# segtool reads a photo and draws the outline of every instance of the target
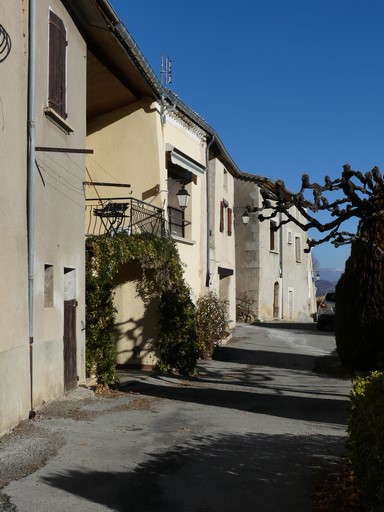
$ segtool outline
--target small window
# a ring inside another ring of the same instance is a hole
[[[223,186],[226,191],[228,187],[228,172],[224,167],[223,174]]]
[[[301,262],[301,240],[300,236],[295,236],[295,254],[296,260],[297,262]]]
[[[276,222],[272,221],[270,221],[270,251],[277,251],[277,235]]]
[[[289,230],[287,232],[287,240],[288,244],[292,244],[292,232],[293,231]]]
[[[66,106],[66,50],[67,46],[66,31],[63,21],[54,13],[50,10],[49,29],[49,79],[48,102],[48,106],[54,110],[61,118],[67,119]]]
[[[53,275],[53,265],[50,265],[46,264],[44,268],[44,307],[53,307],[54,286]]]

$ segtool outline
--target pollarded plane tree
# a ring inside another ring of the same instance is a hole
[[[332,180],[329,176],[325,176],[324,183],[311,183],[310,178],[307,174],[303,174],[300,192],[294,193],[289,191],[282,180],[273,181],[263,177],[254,177],[260,189],[262,198],[262,210],[268,210],[268,213],[259,213],[259,221],[277,218],[276,229],[291,221],[305,231],[316,229],[321,237],[308,239],[307,252],[317,245],[328,242],[338,246],[351,243],[351,254],[346,263],[345,270],[337,285],[336,292],[337,315],[335,328],[337,349],[342,362],[349,368],[367,370],[384,369],[384,181],[378,166],[365,174],[354,170],[348,165],[344,165],[340,177]],[[346,221],[354,218],[359,221],[356,233],[344,231]],[[301,222],[294,215],[293,206],[301,213],[306,222]],[[329,213],[328,221],[324,222],[319,221],[319,212]]]

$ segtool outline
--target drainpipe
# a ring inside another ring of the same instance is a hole
[[[209,151],[215,139],[213,134],[212,137],[206,148],[206,190],[207,212],[207,228],[206,251],[207,251],[206,256],[207,260],[206,281],[206,287],[209,288],[210,282],[211,271],[210,260],[210,242],[211,220],[210,222],[211,206],[210,196],[211,190],[210,184],[209,161]]]
[[[35,93],[36,89],[35,82],[36,52],[35,40],[36,24],[36,0],[29,0],[29,32],[28,77],[28,108],[27,131],[27,220],[28,242],[28,304],[29,326],[30,377],[30,397],[31,409],[29,415],[30,418],[34,416],[33,405],[33,314],[34,278],[34,263],[35,241],[34,225],[35,217],[35,127],[36,123],[35,118]]]
[[[281,319],[284,319],[284,265],[283,244],[283,227],[281,227],[279,231],[279,239],[280,251],[279,249],[280,257],[279,256],[280,263],[280,271],[281,293]],[[279,216],[279,222],[281,226],[282,218],[282,214],[280,211]]]

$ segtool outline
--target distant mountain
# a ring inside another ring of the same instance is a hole
[[[323,296],[326,292],[328,290],[335,287],[339,279],[343,272],[343,270],[337,269],[319,269],[320,279],[315,282],[316,290],[316,296]]]
[[[331,269],[325,268],[327,269],[319,269],[320,280],[324,280],[336,284],[339,279],[344,271],[343,269]]]

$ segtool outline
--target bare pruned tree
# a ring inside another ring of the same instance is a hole
[[[291,221],[305,231],[315,228],[322,236],[318,239],[308,239],[308,252],[312,247],[325,242],[331,242],[336,246],[351,243],[351,254],[346,263],[345,270],[336,287],[336,343],[339,355],[344,365],[351,369],[384,370],[384,185],[383,178],[378,166],[365,174],[354,170],[348,165],[344,165],[341,177],[333,180],[326,175],[323,183],[311,183],[309,175],[303,174],[300,192],[293,193],[286,188],[282,180],[273,181],[266,178],[257,177],[253,180],[259,185],[262,197],[262,208],[249,208],[249,211],[261,211],[258,217],[261,221],[278,217],[277,229]],[[353,218],[359,220],[356,234],[343,230],[343,224]],[[328,212],[329,220],[325,222],[320,222],[318,212]],[[303,222],[296,218],[294,208],[298,210],[304,218]]]
[[[351,169],[350,165],[345,164],[340,178],[332,179],[326,175],[323,183],[312,183],[308,174],[303,175],[300,190],[295,194],[286,188],[283,180],[274,181],[266,178],[256,176],[254,180],[260,188],[262,197],[262,210],[268,209],[272,212],[268,214],[262,213],[258,217],[261,221],[274,218],[280,213],[284,213],[284,219],[275,225],[277,230],[285,223],[292,222],[305,231],[314,229],[325,235],[317,239],[308,240],[308,252],[312,247],[325,242],[330,242],[336,246],[350,243],[358,237],[364,238],[364,224],[359,224],[359,229],[357,233],[351,233],[341,229],[346,220],[354,218],[367,222],[384,221],[384,186],[382,174],[377,166],[370,171],[365,173]],[[321,211],[329,212],[330,221],[323,223],[315,216]],[[293,206],[304,216],[306,223],[299,221],[292,210]],[[377,251],[380,256],[384,253],[384,248],[377,245]],[[258,209],[249,207],[249,211],[255,211]],[[334,200],[329,198],[333,192]]]

